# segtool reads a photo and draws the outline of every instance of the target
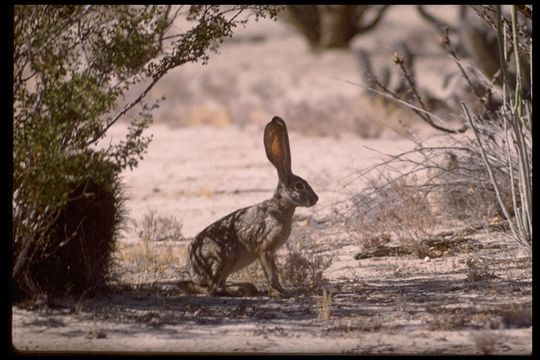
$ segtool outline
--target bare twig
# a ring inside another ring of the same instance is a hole
[[[429,13],[425,8],[424,5],[417,5],[416,7],[420,15],[429,22],[434,25],[435,28],[444,35],[445,31],[445,28],[455,33],[458,30],[456,29],[446,22]]]
[[[391,93],[390,94],[368,87],[362,85],[349,80],[346,80],[331,76],[327,76],[335,80],[342,81],[375,93],[398,103],[404,105],[409,108],[415,112],[430,115],[430,117],[435,119],[442,123],[446,122],[436,115],[428,111],[417,106],[413,105],[408,102],[401,99],[395,95]],[[430,125],[436,129],[440,130],[444,132],[456,134],[465,132],[468,128],[465,122],[462,127],[457,129],[450,129],[438,125],[431,121]]]
[[[389,7],[389,5],[385,5],[381,7],[380,7],[378,12],[371,22],[365,25],[357,25],[356,29],[358,33],[363,33],[368,31],[375,27],[380,21],[382,19],[384,14]]]
[[[86,143],[85,146],[89,146],[102,138],[106,133],[109,129],[111,127],[124,115],[131,109],[141,101],[160,79],[163,75],[153,78],[149,85],[147,85],[145,89],[133,100],[129,103],[124,106],[118,113],[111,118],[96,136],[95,136]]]

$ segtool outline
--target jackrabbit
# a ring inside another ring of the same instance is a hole
[[[229,275],[247,266],[257,259],[259,260],[270,287],[285,296],[288,292],[280,285],[275,263],[275,252],[287,239],[291,231],[292,219],[296,206],[311,207],[317,203],[318,197],[307,181],[293,174],[291,170],[291,158],[288,135],[285,123],[282,119],[276,116],[266,125],[264,133],[264,145],[268,159],[276,167],[279,179],[277,188],[272,198],[251,206],[237,210],[208,226],[195,237],[188,248],[187,262],[191,280],[185,283],[187,289],[193,292],[203,292],[213,295],[242,296],[257,293],[256,287],[250,283],[226,285],[226,281]]]

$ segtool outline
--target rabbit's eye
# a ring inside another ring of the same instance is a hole
[[[296,190],[304,190],[305,188],[305,186],[303,182],[298,181],[296,182],[295,182],[294,186]]]

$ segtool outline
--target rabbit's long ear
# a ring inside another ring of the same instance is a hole
[[[292,172],[291,169],[291,157],[287,129],[284,120],[276,116],[267,125],[264,132],[264,143],[267,156],[271,163],[276,167],[280,181],[287,182]]]

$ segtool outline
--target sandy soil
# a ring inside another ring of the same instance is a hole
[[[339,222],[331,218],[334,205],[346,195],[341,184],[354,169],[370,161],[369,150],[362,146],[397,150],[406,144],[386,143],[381,140],[364,140],[353,137],[338,140],[307,137],[291,133],[294,169],[311,182],[321,199],[315,208],[297,210],[298,218],[313,216],[313,221],[294,225],[300,228],[308,228],[313,234],[309,250],[331,257],[334,261],[324,274],[329,280],[327,287],[332,293],[331,316],[327,321],[320,317],[320,295],[301,295],[288,299],[278,299],[265,296],[237,299],[188,295],[179,291],[174,282],[184,276],[178,264],[171,264],[172,271],[166,276],[119,290],[105,296],[79,302],[61,300],[56,308],[38,311],[13,307],[13,341],[17,349],[36,351],[212,352],[315,353],[406,353],[423,354],[484,353],[525,354],[532,350],[532,327],[526,319],[531,303],[531,262],[512,245],[507,232],[480,232],[469,237],[474,250],[456,250],[447,256],[426,260],[411,256],[389,256],[355,260],[354,256],[361,250],[358,241],[340,230]],[[124,176],[128,187],[130,216],[137,218],[152,208],[162,214],[175,214],[184,221],[185,236],[189,237],[227,212],[271,196],[276,181],[273,168],[265,159],[258,133],[230,126],[220,131],[207,127],[179,128],[157,125],[152,128],[155,138],[141,167]],[[496,277],[483,280],[476,285],[468,283],[466,261],[472,254],[489,262],[489,272]],[[185,240],[171,246],[185,248]],[[310,149],[325,148],[319,155]]]
[[[149,132],[155,137],[138,169],[123,173],[130,219],[140,219],[151,210],[165,216],[173,215],[182,221],[183,240],[151,245],[180,253],[199,230],[227,213],[270,197],[276,185],[276,172],[266,158],[262,144],[262,130],[273,115],[282,115],[290,125],[293,171],[308,180],[321,198],[314,208],[297,210],[291,241],[302,236],[304,250],[333,260],[324,273],[332,298],[327,316],[323,315],[321,294],[300,293],[290,298],[277,298],[265,295],[241,298],[212,297],[184,294],[175,284],[185,276],[182,262],[167,264],[161,273],[141,274],[128,264],[118,263],[119,280],[112,291],[92,299],[57,299],[52,307],[16,305],[12,309],[12,341],[17,350],[25,352],[231,353],[496,354],[529,354],[532,350],[532,265],[530,259],[511,242],[509,232],[496,228],[480,230],[456,237],[464,244],[452,246],[443,256],[423,259],[410,255],[388,255],[354,259],[362,249],[358,240],[347,231],[335,214],[337,208],[364,186],[363,179],[351,182],[358,171],[382,159],[372,149],[395,154],[411,148],[411,143],[389,131],[379,138],[361,138],[344,123],[333,124],[342,131],[320,130],[332,136],[312,136],[318,132],[299,131],[322,119],[302,119],[292,116],[290,105],[299,112],[303,105],[325,107],[333,98],[359,99],[359,90],[319,75],[324,72],[342,78],[359,73],[351,53],[333,52],[312,57],[301,40],[282,23],[262,22],[249,30],[241,30],[237,41],[224,44],[220,55],[206,67],[191,65],[167,77],[153,95],[167,94],[168,100],[160,110]],[[394,29],[404,21],[399,14],[413,14],[411,8],[393,9],[384,24]],[[357,43],[382,52],[386,48],[379,31],[375,38],[359,38]],[[421,37],[427,28],[416,19],[408,19],[404,33]],[[122,122],[111,129],[108,141],[121,139],[127,128]],[[138,246],[138,237],[130,231],[122,241],[123,246]],[[483,262],[481,274],[474,278],[469,259]],[[441,65],[426,62],[426,71],[437,72]],[[251,41],[258,33],[266,36],[264,41]],[[177,90],[178,80],[190,85]],[[203,90],[210,83],[215,92]],[[234,86],[230,94],[224,84]],[[451,19],[452,12],[441,12]]]

